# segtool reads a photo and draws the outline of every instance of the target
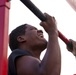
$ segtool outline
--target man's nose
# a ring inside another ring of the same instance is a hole
[[[37,30],[37,32],[43,33],[43,31],[41,30]]]

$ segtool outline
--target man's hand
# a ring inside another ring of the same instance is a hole
[[[48,34],[52,33],[50,34],[56,33],[58,36],[57,24],[57,23],[54,16],[50,16],[49,14],[45,13],[44,14],[46,17],[46,21],[41,22],[40,24],[45,30]]]
[[[73,48],[74,49],[70,49],[68,45],[67,47],[68,51],[72,52],[75,57],[76,55],[76,41],[75,41],[71,39],[70,40],[71,44],[72,42]]]

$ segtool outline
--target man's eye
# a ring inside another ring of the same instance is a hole
[[[30,28],[30,30],[34,30],[34,28]]]
[[[30,30],[37,30],[37,28],[30,28]]]
[[[29,29],[32,30],[32,28]]]

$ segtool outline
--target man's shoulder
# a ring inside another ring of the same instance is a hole
[[[9,57],[13,57],[14,58],[26,55],[32,56],[32,54],[26,50],[18,49],[14,49],[16,50],[13,50]]]
[[[16,60],[20,58],[21,60],[22,58],[22,57],[26,56],[30,56],[32,55],[28,52],[20,49],[17,49],[13,51],[12,52],[8,58],[8,61],[9,73],[13,73],[11,74],[16,75],[16,63],[14,62],[18,61]]]
[[[19,75],[21,74],[25,74],[30,75],[31,74],[36,75],[40,75],[35,73],[39,73],[39,70],[40,60],[34,57],[30,56],[23,56],[20,58],[18,58],[16,62],[17,72]]]

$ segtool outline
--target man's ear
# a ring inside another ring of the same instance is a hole
[[[23,36],[18,36],[17,38],[18,42],[25,42],[26,40],[25,36],[21,35]]]

